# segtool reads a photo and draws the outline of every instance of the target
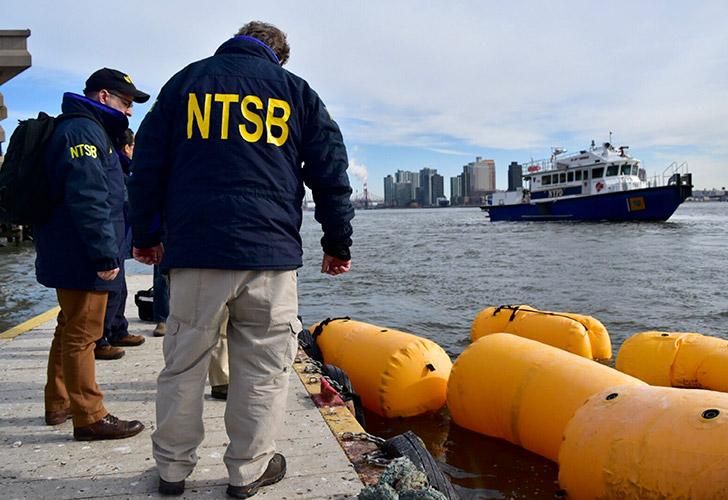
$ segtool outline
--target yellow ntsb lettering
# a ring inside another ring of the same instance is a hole
[[[254,108],[259,111],[263,109],[263,103],[259,97],[253,95],[249,95],[244,97],[241,103],[241,110],[243,117],[255,127],[253,132],[248,132],[247,125],[239,125],[239,131],[244,140],[248,142],[257,142],[262,137],[263,131],[263,119],[248,107],[252,104]]]
[[[96,146],[87,144],[77,144],[69,148],[71,156],[71,159],[80,158],[78,157],[86,156],[94,158],[98,158],[97,150]]]
[[[200,108],[196,94],[189,92],[188,101],[187,137],[189,139],[191,139],[193,134],[193,128],[194,122],[197,122],[197,126],[201,136],[204,140],[209,138],[210,121],[211,99],[211,94],[205,94],[204,99],[204,113]]]
[[[215,94],[214,98],[216,102],[222,103],[221,133],[221,139],[228,140],[229,118],[230,104],[234,102],[238,102],[239,98],[238,94]]]
[[[286,141],[288,137],[288,127],[287,122],[291,113],[290,106],[286,101],[277,99],[269,98],[268,103],[266,120],[267,138],[267,142],[281,147]],[[279,128],[281,132],[279,136],[275,136],[273,133],[273,127]],[[276,110],[282,110],[282,116],[276,116]]]
[[[231,113],[237,114],[238,108],[240,113],[239,118],[233,121],[241,122],[238,126],[238,133],[244,141],[254,143],[261,140],[265,131],[266,142],[279,147],[285,144],[289,136],[289,127],[288,122],[291,116],[291,105],[283,99],[268,98],[265,109],[262,99],[255,95],[245,95],[226,93],[212,93],[199,94],[191,92],[188,96],[187,109],[187,138],[191,139],[196,135],[205,140],[218,138],[227,141],[230,137],[230,129]],[[219,132],[215,130],[217,123],[211,123],[213,101],[220,104],[219,109],[220,113]],[[240,107],[232,105],[239,102]],[[200,101],[205,102],[201,107]]]

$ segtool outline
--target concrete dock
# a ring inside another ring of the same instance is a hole
[[[108,441],[80,442],[73,440],[71,421],[53,427],[45,425],[43,391],[46,379],[47,358],[56,317],[52,311],[32,323],[4,333],[0,342],[0,376],[3,382],[0,391],[0,496],[7,499],[123,498],[131,499],[157,497],[158,476],[152,455],[151,434],[155,426],[156,378],[163,365],[162,338],[152,337],[153,324],[140,322],[133,299],[136,290],[151,287],[151,275],[127,276],[129,291],[126,314],[130,333],[145,335],[146,341],[142,346],[126,348],[126,355],[118,360],[96,362],[97,380],[104,394],[104,402],[109,411],[120,418],[141,420],[147,428],[134,438]],[[254,498],[283,499],[338,499],[355,497],[363,485],[330,425],[312,401],[297,369],[291,375],[285,424],[277,440],[278,450],[287,457],[288,469],[286,477],[278,484],[261,489]],[[211,399],[207,388],[204,412],[206,437],[198,451],[200,461],[187,482],[184,498],[226,498],[227,472],[222,459],[228,441],[223,418],[225,402]],[[332,416],[340,410],[326,409]]]

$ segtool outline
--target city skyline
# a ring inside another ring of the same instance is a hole
[[[462,166],[462,173],[449,178],[450,196],[445,196],[444,177],[438,173],[437,169],[423,168],[418,172],[399,170],[393,175],[389,173],[384,179],[384,196],[383,205],[389,207],[423,207],[451,205],[480,205],[484,203],[487,195],[496,191],[496,178],[495,161],[477,156],[475,160]]]
[[[465,0],[456,3],[386,2],[375,0],[361,5],[319,0],[304,3],[288,1],[254,5],[222,0],[207,10],[188,0],[179,0],[171,10],[168,4],[129,0],[125,5],[132,14],[120,33],[109,37],[108,23],[79,23],[98,5],[87,0],[66,3],[5,0],[0,29],[31,29],[28,48],[33,57],[33,66],[2,86],[9,117],[0,123],[9,134],[17,121],[42,111],[58,114],[62,92],[80,92],[89,73],[101,67],[117,67],[131,74],[136,84],[154,96],[170,76],[192,61],[209,56],[247,20],[260,19],[274,23],[288,33],[292,58],[287,68],[310,81],[341,128],[349,151],[352,187],[360,193],[367,179],[379,179],[396,170],[436,169],[446,180],[459,174],[463,164],[478,155],[495,161],[497,189],[506,189],[508,164],[549,157],[552,146],[578,152],[594,140],[622,145],[628,145],[650,174],[658,174],[673,161],[689,162],[696,189],[728,186],[728,143],[724,140],[728,109],[728,60],[725,55],[728,34],[721,24],[728,16],[728,3],[709,0],[696,3],[615,1],[608,4],[567,0],[553,4],[531,1],[511,5],[500,2]],[[130,125],[135,130],[152,103],[137,106]],[[368,189],[382,197],[382,182],[377,180]],[[595,36],[595,26],[605,30],[606,36]]]

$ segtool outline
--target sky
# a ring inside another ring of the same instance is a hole
[[[478,156],[496,161],[496,187],[507,188],[507,164],[548,157],[553,146],[575,151],[609,140],[610,131],[614,145],[627,145],[651,175],[661,174],[672,161],[688,163],[696,189],[728,187],[728,29],[728,1],[580,1],[374,0],[351,2],[312,0],[254,2],[221,0],[213,2],[130,0],[119,2],[1,0],[0,29],[31,29],[28,47],[33,59],[32,67],[1,86],[9,116],[1,124],[9,135],[18,119],[35,116],[39,110],[58,114],[63,91],[81,92],[88,75],[104,65],[130,73],[138,87],[154,96],[169,77],[189,63],[208,56],[250,19],[271,22],[287,33],[292,55],[286,68],[310,82],[342,129],[350,160],[350,176],[354,191],[361,194],[365,180],[372,194],[383,195],[383,177],[399,170],[437,169],[445,178],[445,193],[449,196],[449,179]],[[131,127],[136,130],[150,104],[136,105]]]

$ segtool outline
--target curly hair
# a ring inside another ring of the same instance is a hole
[[[251,36],[261,41],[271,48],[278,58],[282,66],[288,61],[290,53],[290,48],[287,41],[286,34],[274,25],[259,21],[251,21],[240,28],[237,35]]]

